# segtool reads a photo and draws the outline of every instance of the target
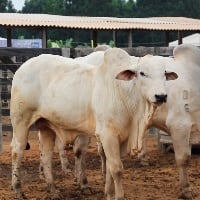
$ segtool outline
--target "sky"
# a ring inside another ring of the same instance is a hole
[[[12,0],[12,2],[14,6],[15,9],[20,10],[21,10],[24,5],[25,0]]]

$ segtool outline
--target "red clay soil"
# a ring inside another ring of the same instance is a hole
[[[123,179],[123,183],[125,191],[126,200],[173,200],[177,199],[178,183],[178,174],[173,153],[168,153],[164,154],[159,151],[157,147],[155,136],[149,136],[148,145],[148,150],[150,158],[150,166],[141,166],[137,160],[138,159],[124,158],[123,160],[124,168]],[[66,200],[100,200],[104,199],[104,184],[102,180],[101,172],[100,168],[101,164],[100,159],[97,152],[94,140],[89,147],[89,152],[87,155],[86,163],[89,185],[91,186],[90,190],[82,192],[74,182],[73,177],[62,172],[57,150],[56,149],[53,158],[53,171],[57,188],[62,194]],[[25,155],[21,166],[22,188],[28,200],[38,200],[45,199],[46,187],[44,180],[39,179],[39,175],[38,171],[39,165],[39,155],[37,134],[33,132],[30,135],[30,140],[31,150],[25,151]],[[10,144],[11,138],[7,136],[3,136],[3,152],[0,156],[0,200],[10,200],[14,199],[13,191],[11,189],[11,159]],[[189,166],[189,177],[193,190],[196,195],[195,200],[200,200],[200,158],[199,153],[194,153]],[[70,161],[74,167],[74,157],[73,152],[69,152],[69,157]]]

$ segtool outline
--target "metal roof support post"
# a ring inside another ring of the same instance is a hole
[[[113,30],[113,38],[114,46],[116,47],[117,46],[116,42],[117,34],[116,30]]]
[[[98,34],[97,30],[92,30],[91,33],[91,44],[92,48],[96,47],[97,45],[97,39],[98,41],[97,37],[98,39]]]
[[[128,35],[128,47],[132,47],[132,30],[129,30]]]
[[[47,48],[47,30],[48,29],[44,28],[42,30],[42,48]]]
[[[182,44],[183,43],[182,38],[183,38],[183,34],[182,31],[178,31],[178,45]]]
[[[168,47],[169,45],[169,31],[165,31],[164,33],[165,41],[164,46]]]
[[[12,29],[11,28],[7,28],[7,47],[12,47]]]

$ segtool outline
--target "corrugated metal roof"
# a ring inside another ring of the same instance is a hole
[[[196,30],[194,31],[200,30],[200,20],[196,19],[181,17],[162,17],[140,18],[126,18],[104,17],[95,17],[73,16],[66,16],[43,14],[32,14],[10,13],[0,13],[0,26],[12,26],[16,27],[21,26],[25,27],[29,26],[34,27],[32,26],[51,27],[67,28],[94,29],[114,30],[127,29],[132,29],[155,30],[191,30],[189,31]]]

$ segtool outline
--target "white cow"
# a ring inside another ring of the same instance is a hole
[[[125,143],[127,144],[126,153],[130,154],[135,152],[135,148],[143,148],[134,143],[134,134],[145,131],[157,106],[167,101],[167,96],[165,88],[165,81],[172,79],[177,78],[176,73],[170,72],[166,72],[164,66],[155,69],[153,64],[151,70],[148,65],[144,65],[145,57],[141,59],[138,64],[137,69],[133,70],[133,64],[130,56],[125,51],[115,48],[106,50],[104,57],[104,61],[102,65],[98,67],[84,64],[80,68],[80,64],[73,60],[51,55],[42,55],[31,59],[26,62],[18,69],[13,78],[13,82],[11,92],[11,120],[13,127],[13,137],[11,145],[12,149],[12,186],[18,199],[23,199],[20,182],[20,167],[28,137],[28,132],[30,127],[34,122],[38,126],[40,130],[42,160],[45,178],[48,188],[50,198],[61,198],[56,190],[52,174],[52,168],[51,161],[54,143],[54,132],[65,145],[73,142],[78,135],[90,135],[95,133],[98,139],[102,143],[106,158],[106,179],[105,192],[107,199],[111,199],[115,194],[115,200],[124,199],[124,192],[121,180],[123,166],[120,157],[121,151]],[[113,194],[113,187],[115,191]]]
[[[193,194],[188,180],[187,169],[188,162],[191,156],[191,144],[195,144],[196,142],[200,142],[200,124],[199,120],[200,116],[200,70],[200,49],[194,46],[190,45],[183,44],[175,48],[173,54],[175,58],[169,58],[163,57],[159,62],[155,63],[155,67],[165,66],[168,69],[177,73],[179,78],[174,81],[170,81],[166,83],[166,86],[168,95],[168,99],[167,103],[157,108],[153,116],[153,119],[151,125],[169,133],[171,135],[175,153],[175,157],[179,173],[180,185],[180,190],[179,197],[182,199],[188,199],[192,198]],[[103,148],[100,144],[101,151],[102,151],[101,155],[103,163],[102,164],[103,173],[105,174],[105,156],[103,152]],[[140,135],[140,137],[135,138],[140,144],[145,142],[145,135]],[[150,60],[146,59],[146,64],[151,63],[149,62],[155,58],[150,58]],[[146,144],[142,144],[143,148],[144,148]],[[157,55],[154,60],[157,61]],[[152,67],[149,65],[150,69]]]
[[[75,156],[75,177],[78,183],[82,189],[86,188],[88,183],[85,171],[85,156],[88,148],[89,142],[89,136],[78,136],[73,145],[73,149]],[[111,48],[107,46],[102,45],[104,46],[99,46],[98,50],[88,55],[83,57],[79,57],[75,58],[75,60],[81,63],[91,64],[97,66],[103,65],[102,64],[104,60],[104,55],[105,51],[101,50],[106,48]],[[65,173],[70,174],[71,174],[70,166],[67,155],[65,151],[66,146],[62,146],[65,145],[60,141],[58,137],[55,137],[55,144],[58,150],[59,150],[59,154],[61,162],[62,169]],[[103,148],[102,147],[101,143],[97,142],[98,151],[100,155],[102,166],[102,174],[105,181],[106,168],[105,161],[106,160]],[[133,62],[133,66],[137,66],[138,61],[140,57],[131,56],[132,62]],[[40,164],[40,168],[39,173],[40,171],[40,177],[44,178],[43,177],[43,168],[41,162]]]
[[[85,135],[85,136],[81,135],[76,138],[73,144],[73,151],[75,155],[75,179],[77,183],[78,184],[79,184],[81,189],[87,188],[88,184],[88,183],[85,171],[85,158],[89,143],[90,139],[90,137]],[[74,59],[76,61],[80,63],[80,64],[84,63],[93,65],[98,66],[102,65],[104,58],[104,53],[106,49],[111,48],[107,45],[99,45],[99,46],[95,48],[95,52],[83,57],[78,57]],[[55,134],[55,144],[58,150],[61,163],[62,170],[67,174],[72,174],[72,172],[70,169],[70,165],[67,154],[65,149],[67,148],[58,137],[57,138]],[[39,170],[40,177],[42,180],[44,175],[43,172],[43,167],[41,162],[40,163]],[[101,145],[100,147],[98,143],[99,150],[100,156],[103,152],[102,151]],[[39,143],[41,147],[42,143],[42,142],[40,138],[40,130],[39,133]],[[102,174],[106,174],[105,173],[105,168],[102,168],[104,171]],[[41,154],[40,153],[41,160],[43,155]],[[100,157],[102,158],[106,157],[104,155]],[[102,161],[103,167],[104,165]]]
[[[186,168],[191,155],[191,145],[197,137],[200,142],[200,80],[200,49],[194,46],[190,45],[183,44],[174,49],[174,58],[163,58],[163,63],[164,61],[166,67],[174,71],[178,74],[179,78],[177,80],[173,81],[167,83],[168,99],[167,104],[160,107],[156,112],[153,119],[152,124],[154,126],[169,133],[171,135],[175,153],[175,157],[177,165],[179,171],[180,185],[180,198],[192,198],[192,192],[189,186]]]

